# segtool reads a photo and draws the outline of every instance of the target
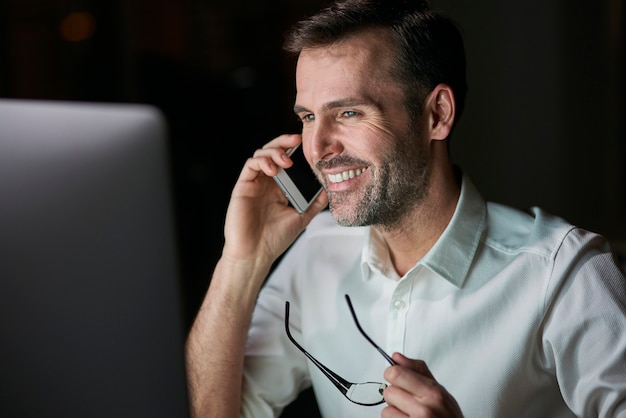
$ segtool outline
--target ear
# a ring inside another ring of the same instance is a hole
[[[456,105],[453,91],[449,85],[439,83],[427,97],[425,101],[425,109],[428,113],[428,120],[431,139],[438,140],[445,140],[449,135],[452,130],[455,118]]]

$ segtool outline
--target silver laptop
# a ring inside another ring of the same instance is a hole
[[[0,417],[108,417],[188,417],[188,406],[183,357],[184,327],[168,163],[167,127],[163,115],[153,107],[142,105],[20,100],[2,99],[0,107]]]

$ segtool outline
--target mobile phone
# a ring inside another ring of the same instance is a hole
[[[286,151],[294,163],[292,166],[286,169],[280,169],[277,175],[273,177],[281,188],[291,204],[299,213],[303,213],[323,189],[305,158],[301,146],[299,145]]]

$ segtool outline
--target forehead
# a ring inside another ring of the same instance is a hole
[[[319,57],[324,56],[330,59],[350,59],[361,62],[385,60],[385,62],[390,61],[393,49],[393,41],[391,36],[388,31],[383,29],[374,28],[360,31],[346,37],[334,43],[323,46],[311,48],[306,48],[300,53],[300,58]]]
[[[374,94],[378,91],[388,90],[391,83],[395,83],[391,76],[392,53],[393,49],[389,34],[381,30],[370,30],[355,34],[335,44],[318,48],[304,49],[299,56],[296,71],[296,81],[298,98],[308,97],[322,93],[355,94],[359,92],[367,94]]]

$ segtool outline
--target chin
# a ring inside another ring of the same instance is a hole
[[[347,227],[360,226],[364,226],[363,219],[356,215],[354,209],[350,208],[338,208],[332,205],[329,205],[329,209],[331,214],[333,218],[339,225]]]

